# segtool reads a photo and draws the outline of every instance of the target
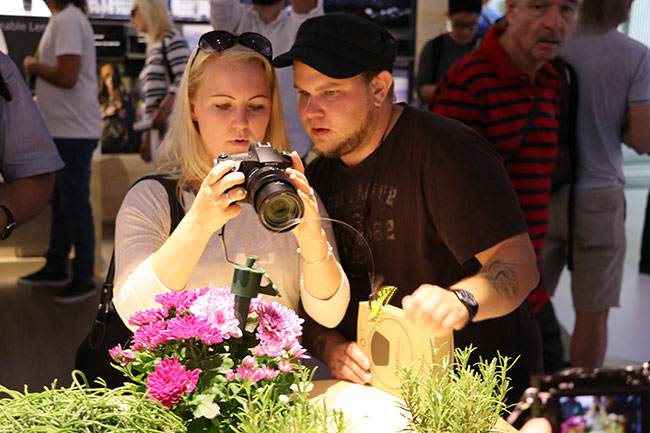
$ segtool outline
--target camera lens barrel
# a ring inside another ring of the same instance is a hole
[[[253,170],[247,176],[246,188],[251,197],[255,209],[262,223],[267,229],[277,232],[284,232],[292,229],[299,224],[304,212],[304,206],[293,184],[286,173],[280,168],[273,166],[264,166]]]

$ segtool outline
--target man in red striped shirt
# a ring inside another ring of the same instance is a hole
[[[475,50],[454,64],[440,83],[433,97],[433,111],[462,121],[488,139],[500,153],[518,198],[527,223],[539,266],[541,259],[541,252],[548,228],[548,207],[551,191],[551,178],[558,150],[559,88],[560,84],[558,72],[547,62],[557,55],[574,26],[575,16],[583,0],[506,0],[507,27],[494,26],[488,31],[482,44]],[[544,342],[544,356],[545,370],[552,371],[562,367],[563,357],[557,322],[548,294],[541,283],[528,298],[539,322]]]

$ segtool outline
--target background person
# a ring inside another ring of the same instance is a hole
[[[453,63],[473,50],[481,40],[476,32],[481,6],[481,0],[449,0],[447,17],[451,23],[451,31],[429,41],[424,45],[419,59],[416,80],[416,86],[421,100],[427,107],[435,91],[437,84],[444,76]]]
[[[49,248],[46,254],[45,268],[17,280],[21,284],[35,286],[64,286],[63,290],[54,298],[54,302],[65,303],[77,302],[96,295],[93,281],[94,271],[95,238],[91,204],[89,200],[90,192],[91,157],[101,135],[101,118],[97,92],[96,57],[94,43],[94,32],[86,15],[87,9],[86,0],[44,0],[52,15],[39,44],[39,60],[29,56],[24,59],[25,72],[37,77],[35,85],[38,106],[65,164],[64,168],[56,172],[56,180],[52,197],[52,215]],[[72,279],[68,281],[67,271],[68,257],[73,244],[75,252],[72,269]]]
[[[300,24],[309,18],[323,14],[323,0],[290,0],[290,6],[285,7],[284,0],[252,0],[249,7],[238,0],[210,0],[211,23],[215,29],[227,30],[238,34],[249,31],[259,33],[267,37],[271,42],[276,53],[287,51],[293,43]],[[301,159],[305,157],[312,147],[312,143],[301,124],[297,106],[297,94],[293,84],[293,77],[290,69],[281,69],[276,71],[280,89],[285,120],[291,149],[297,151]]]
[[[133,139],[134,109],[128,94],[122,83],[119,72],[114,65],[109,63],[103,65],[100,69],[99,91],[98,98],[100,103],[102,123],[102,135],[101,139],[102,153],[123,153],[131,151],[130,145]]]
[[[167,126],[167,119],[173,105],[175,95],[188,60],[189,50],[187,43],[180,32],[174,27],[166,6],[161,0],[134,0],[131,6],[131,22],[139,33],[147,34],[147,52],[144,66],[139,76],[142,92],[142,98],[145,108],[141,123],[151,126],[144,132],[140,150],[140,154],[144,161],[155,161],[157,148]]]
[[[9,57],[0,52],[0,174],[4,182],[0,182],[0,240],[7,239],[15,228],[37,216],[47,205],[51,197],[55,176],[53,172],[62,168],[63,164],[48,130],[17,67]]]
[[[625,218],[624,177],[622,170],[622,141],[640,154],[650,153],[650,137],[647,126],[650,122],[650,50],[642,44],[619,32],[616,28],[628,18],[632,0],[585,0],[579,17],[576,31],[562,52],[562,56],[575,68],[579,82],[577,125],[577,166],[574,203],[573,266],[571,273],[571,287],[576,319],[571,341],[570,358],[572,366],[597,367],[603,366],[607,345],[607,321],[609,308],[619,306],[626,246],[624,222]],[[553,195],[550,206],[549,230],[548,241],[543,250],[543,269],[549,292],[554,292],[566,261],[568,200],[568,187]],[[607,58],[608,62],[594,62],[596,58]]]
[[[304,127],[323,156],[311,162],[307,174],[332,217],[352,225],[365,236],[374,255],[374,271],[385,278],[384,283],[398,287],[390,303],[403,306],[407,318],[417,326],[436,335],[453,332],[456,347],[477,346],[471,362],[500,355],[521,357],[509,372],[511,384],[510,402],[516,402],[529,383],[530,375],[542,370],[540,335],[528,305],[522,303],[539,279],[533,250],[513,189],[496,151],[482,137],[459,122],[393,102],[391,72],[396,55],[396,41],[386,30],[363,18],[344,14],[330,14],[308,20],[301,26],[292,49],[273,60],[277,68],[293,64],[299,108]],[[358,302],[370,296],[366,248],[362,239],[334,226],[344,268],[351,281],[351,301],[346,315],[338,328],[329,330],[306,320],[303,343],[313,354],[325,362],[334,377],[364,384],[370,380],[369,362],[356,343]]]

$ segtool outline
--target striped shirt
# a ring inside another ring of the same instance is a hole
[[[164,37],[166,57],[174,77],[168,77],[168,70],[164,60],[163,47],[162,41],[151,44],[148,51],[144,67],[139,77],[142,83],[142,95],[145,106],[145,120],[151,120],[157,107],[167,93],[171,93],[175,94],[179,85],[189,57],[189,49],[187,43],[179,31],[175,29],[171,29],[165,33]]]
[[[561,84],[556,70],[548,63],[543,66],[531,82],[530,77],[516,68],[503,48],[498,38],[506,28],[492,26],[480,47],[454,64],[446,76],[439,84],[433,99],[433,111],[462,121],[488,139],[501,154],[528,225],[529,233],[535,250],[538,266],[541,260],[541,252],[548,229],[548,208],[551,192],[551,178],[558,150],[559,89]],[[535,312],[548,302],[548,296],[541,283],[529,298]],[[525,138],[525,144],[519,147],[527,124],[536,105],[537,113]]]

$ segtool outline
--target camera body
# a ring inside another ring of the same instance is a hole
[[[602,431],[626,433],[650,433],[650,363],[645,363],[639,366],[633,366],[617,369],[604,369],[570,368],[555,373],[536,376],[532,379],[534,394],[531,409],[531,416],[543,416],[549,420],[553,427],[553,433]]]
[[[247,196],[243,201],[253,205],[263,225],[271,231],[282,232],[290,230],[298,224],[304,213],[304,206],[295,187],[284,170],[292,166],[291,155],[287,152],[278,152],[269,142],[255,142],[250,145],[248,152],[229,154],[221,153],[215,162],[234,161],[236,165],[233,171],[241,171],[245,176],[245,182],[243,186],[247,191]]]

